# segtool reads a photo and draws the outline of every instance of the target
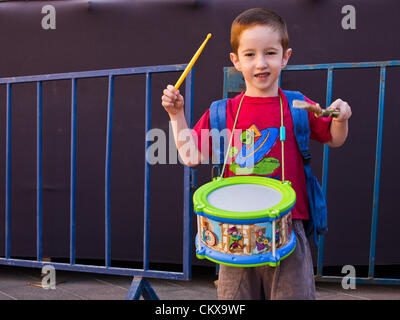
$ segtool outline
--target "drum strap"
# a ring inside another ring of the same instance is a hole
[[[284,157],[284,142],[286,137],[284,124],[283,109],[282,98],[283,97],[279,96],[280,102],[281,124],[280,131],[281,148],[282,162],[282,181],[285,181],[285,167],[284,162],[285,164]]]
[[[223,164],[222,171],[219,178],[222,178],[224,174],[225,169],[227,160],[229,155],[231,146],[232,144],[232,140],[234,135],[234,131],[236,127],[237,122],[240,111],[245,95],[244,93],[242,97],[243,98],[241,98],[237,112],[235,118],[232,130],[229,141],[229,143]],[[226,107],[225,109],[225,117],[226,115]]]

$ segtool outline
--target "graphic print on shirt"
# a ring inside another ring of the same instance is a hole
[[[268,175],[273,173],[276,169],[280,167],[280,163],[279,159],[272,157],[266,157],[274,146],[279,136],[279,129],[272,127],[260,131],[254,124],[249,128],[242,132],[240,136],[241,148],[233,147],[230,152],[230,156],[233,160],[230,166],[230,170],[236,175],[247,175],[251,174],[260,175]]]

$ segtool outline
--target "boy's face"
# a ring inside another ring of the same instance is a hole
[[[278,83],[281,70],[285,67],[293,50],[288,49],[284,53],[282,47],[279,33],[268,26],[264,25],[256,25],[243,31],[241,35],[237,54],[231,52],[230,57],[236,69],[242,73],[246,83],[246,95],[256,97],[269,97],[278,95]]]

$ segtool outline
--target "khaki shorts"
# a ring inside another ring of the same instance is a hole
[[[296,237],[296,248],[287,258],[281,261],[278,267],[263,266],[257,267],[233,267],[224,265],[220,265],[219,271],[218,288],[218,299],[223,300],[243,300],[288,299],[315,299],[315,286],[312,259],[308,241],[301,220],[293,219],[293,227]]]

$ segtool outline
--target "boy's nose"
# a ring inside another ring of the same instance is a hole
[[[268,65],[266,56],[264,55],[260,55],[257,57],[257,61],[256,65],[257,69],[265,69],[267,66]]]

